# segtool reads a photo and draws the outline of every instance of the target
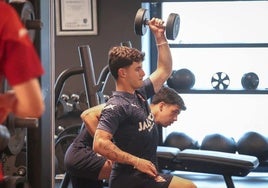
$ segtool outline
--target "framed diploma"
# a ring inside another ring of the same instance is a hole
[[[58,36],[71,35],[75,36],[76,35],[97,35],[97,8],[96,1],[98,0],[55,0],[56,2],[55,9],[56,7],[56,31]]]

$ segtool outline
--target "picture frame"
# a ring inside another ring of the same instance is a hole
[[[56,14],[56,32],[57,36],[68,36],[89,35],[97,35],[98,33],[97,22],[97,0],[55,0],[56,2],[55,6]]]

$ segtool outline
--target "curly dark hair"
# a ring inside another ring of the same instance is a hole
[[[118,69],[121,68],[129,66],[134,62],[142,62],[144,59],[145,54],[137,49],[128,47],[126,46],[115,46],[117,47],[113,47],[109,50],[108,57],[108,63],[110,71],[110,72],[115,79],[119,78],[118,77]]]
[[[180,108],[182,111],[186,110],[186,107],[184,102],[180,95],[173,89],[165,86],[164,86],[159,90],[160,91],[156,93],[152,99],[152,104],[158,104],[160,102],[164,102],[168,104],[177,104]]]

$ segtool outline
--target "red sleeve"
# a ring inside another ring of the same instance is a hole
[[[6,77],[10,85],[15,85],[31,79],[36,77],[40,77],[44,72],[42,65],[34,47],[27,33],[27,30],[23,26],[17,13],[10,5],[6,4],[2,8],[2,4],[0,4],[0,15],[2,23],[0,25],[1,38],[0,41],[0,49],[2,49],[2,52],[0,52],[0,61],[1,65],[0,69],[1,73]]]

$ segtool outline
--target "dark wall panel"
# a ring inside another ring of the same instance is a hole
[[[56,64],[56,78],[65,68],[80,66],[78,50],[78,45],[89,45],[91,50],[95,71],[96,80],[98,80],[99,75],[104,66],[107,64],[107,54],[110,47],[120,44],[120,42],[125,41],[131,41],[133,46],[139,49],[141,48],[141,37],[134,34],[134,19],[136,12],[141,6],[141,1],[111,0],[98,0],[97,5],[98,35],[78,36],[56,36],[55,44]],[[75,76],[72,78],[67,80],[63,90],[69,93],[77,93],[82,92],[84,88],[82,78],[81,76]],[[106,94],[110,94],[110,92],[114,87],[114,83],[110,77],[104,92]]]

